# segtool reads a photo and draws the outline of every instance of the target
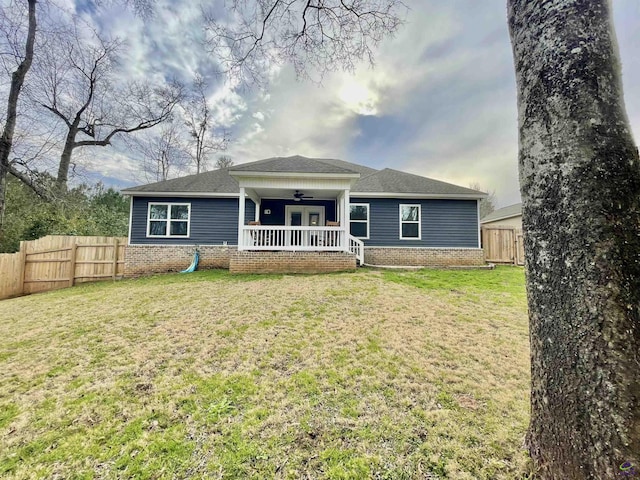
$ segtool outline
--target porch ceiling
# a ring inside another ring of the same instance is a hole
[[[263,198],[294,199],[294,194],[296,189],[272,188],[254,188],[246,190],[249,194],[249,190],[253,190],[258,197]],[[313,200],[332,199],[336,199],[343,190],[333,189],[307,189],[302,187],[297,189],[306,196],[314,197]]]

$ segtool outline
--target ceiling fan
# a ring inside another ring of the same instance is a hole
[[[303,193],[298,190],[296,190],[294,194],[293,193],[294,201],[300,201],[303,199],[310,199],[315,198],[311,196],[307,196]]]

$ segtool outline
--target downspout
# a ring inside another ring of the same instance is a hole
[[[245,187],[240,187],[239,201],[238,222],[238,236],[237,245],[238,251],[244,250],[243,238],[244,234],[245,214]]]
[[[480,210],[480,204],[481,200],[477,198],[477,209],[478,235],[478,248],[482,248],[481,241],[481,237]]]
[[[131,245],[132,231],[132,225],[133,205],[133,195],[131,195],[130,198],[130,205],[129,220],[128,241],[128,245]]]

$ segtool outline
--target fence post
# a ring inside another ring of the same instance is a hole
[[[19,275],[20,295],[24,294],[25,288],[26,261],[26,246],[24,241],[20,241],[20,251],[19,249],[20,257],[20,271]]]
[[[113,241],[113,247],[114,251],[113,254],[113,262],[112,266],[113,268],[112,277],[114,281],[116,280],[118,256],[119,244],[117,236]]]
[[[77,244],[74,238],[74,242],[71,247],[70,260],[70,266],[69,285],[67,286],[72,287],[74,284],[75,276],[76,262],[76,258]]]

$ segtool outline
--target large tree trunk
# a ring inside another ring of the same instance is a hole
[[[68,178],[72,155],[75,147],[75,139],[78,133],[77,120],[68,126],[68,131],[60,158],[59,166],[56,179],[56,191],[59,193],[67,192]]]
[[[33,58],[36,29],[36,0],[28,0],[28,27],[24,58],[12,75],[10,89],[7,106],[6,120],[2,134],[0,137],[0,235],[3,231],[6,193],[6,181],[9,170],[9,158],[12,146],[17,116],[17,105],[20,93],[22,87],[27,73],[31,66]]]
[[[608,0],[509,0],[509,24],[513,47],[518,91],[520,150],[519,159],[524,226],[532,366],[531,422],[526,443],[542,479],[620,479],[622,462],[630,462],[640,476],[640,163],[623,104],[617,48]]]

